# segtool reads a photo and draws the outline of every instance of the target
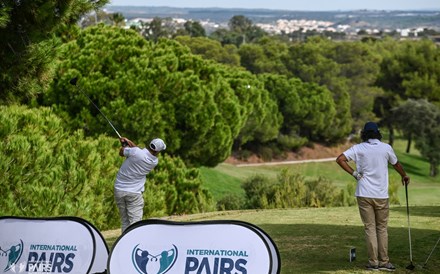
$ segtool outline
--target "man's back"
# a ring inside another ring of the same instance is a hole
[[[388,198],[388,163],[396,164],[397,158],[391,146],[376,139],[371,139],[366,142],[361,143],[353,146],[344,153],[348,160],[353,160],[356,164],[356,170],[363,175],[362,177],[358,182],[356,190],[356,196],[372,198]]]
[[[123,163],[117,174],[115,182],[115,188],[121,190],[135,193],[139,193],[143,192],[146,179],[146,175],[156,166],[158,162],[158,158],[150,153],[147,149],[141,149],[137,147],[131,148],[125,148],[124,155],[127,157]]]

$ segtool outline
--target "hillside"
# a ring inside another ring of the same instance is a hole
[[[275,158],[270,162],[291,161],[296,161],[309,160],[320,159],[335,158],[352,145],[352,144],[347,142],[347,143],[341,145],[335,146],[326,146],[322,144],[315,143],[310,146],[303,147],[296,152],[290,152],[286,153],[285,157],[279,158]],[[258,156],[254,154],[246,159],[240,159],[236,156],[232,155],[224,163],[236,165],[243,164],[249,164],[262,163],[266,162],[262,158]]]

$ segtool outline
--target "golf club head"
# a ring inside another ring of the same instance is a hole
[[[76,86],[78,78],[79,77],[75,77],[73,78],[69,81],[71,85],[72,85]]]
[[[410,270],[414,270],[415,268],[415,267],[411,261],[411,264],[406,267],[406,269]]]

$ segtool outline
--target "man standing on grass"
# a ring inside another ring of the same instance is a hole
[[[376,123],[371,122],[367,122],[364,127],[361,133],[362,143],[353,146],[337,157],[336,161],[342,169],[343,169],[357,180],[356,195],[361,218],[364,225],[368,255],[368,264],[366,267],[370,270],[379,270],[394,271],[395,267],[390,263],[388,255],[388,232],[387,232],[389,212],[388,177],[388,163],[390,163],[401,176],[402,180],[402,185],[408,185],[410,181],[402,166],[399,162],[392,147],[385,143],[381,142],[382,136]],[[356,171],[347,163],[352,160],[356,165]]]
[[[130,225],[142,219],[144,202],[143,196],[145,181],[146,183],[146,175],[150,173],[158,164],[158,157],[159,152],[166,149],[166,146],[163,140],[158,138],[151,141],[149,147],[142,149],[136,146],[133,142],[126,138],[122,138],[120,139],[122,146],[119,151],[120,156],[126,157],[117,174],[114,186],[115,201],[119,210],[122,226],[122,233]]]

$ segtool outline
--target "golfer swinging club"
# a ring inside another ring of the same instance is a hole
[[[371,122],[367,122],[364,127],[361,133],[362,143],[353,146],[337,157],[336,161],[340,166],[343,169],[357,180],[356,194],[361,219],[364,225],[368,256],[367,270],[377,270],[394,271],[395,267],[390,263],[388,255],[388,234],[387,230],[389,213],[388,178],[388,163],[390,163],[401,176],[402,180],[402,185],[408,185],[410,181],[402,166],[399,162],[392,147],[385,143],[381,142],[382,136],[376,123]],[[352,160],[356,165],[356,170],[353,170],[347,163]]]
[[[156,166],[158,163],[158,157],[159,152],[166,149],[166,145],[163,140],[158,138],[151,141],[149,147],[141,149],[128,139],[124,137],[120,138],[122,146],[119,151],[119,155],[126,158],[118,171],[114,185],[114,191],[115,201],[119,210],[122,226],[121,228],[123,233],[126,230],[128,226],[142,219],[144,202],[143,195],[146,179],[146,175],[150,173]]]

